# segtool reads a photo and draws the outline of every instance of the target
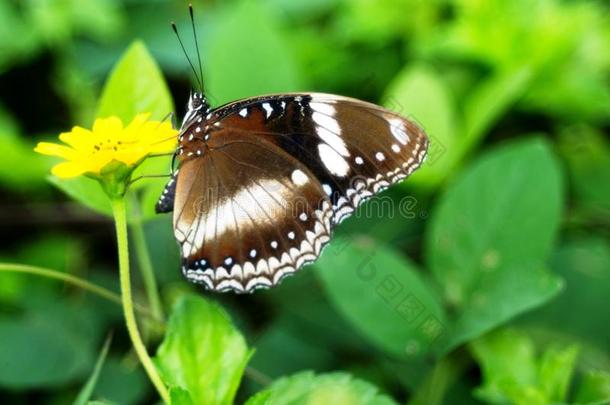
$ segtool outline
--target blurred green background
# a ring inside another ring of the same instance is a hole
[[[152,205],[164,182],[146,180],[132,195],[141,201],[141,220],[167,312],[177,294],[189,290],[221,303],[254,352],[238,391],[237,404],[264,389],[278,390],[275,403],[541,404],[546,403],[610,403],[610,5],[607,1],[501,0],[221,0],[194,2],[208,96],[215,106],[246,96],[285,91],[309,91],[337,93],[379,103],[419,122],[432,140],[429,159],[420,172],[381,196],[401,208],[400,215],[370,211],[342,223],[320,261],[274,289],[246,296],[208,294],[182,280],[169,216],[152,216]],[[50,140],[75,125],[89,126],[94,119],[103,86],[111,70],[134,40],[141,40],[161,70],[170,89],[178,117],[182,116],[193,77],[168,23],[176,20],[187,48],[193,50],[186,2],[155,0],[0,0],[0,224],[1,234],[0,261],[29,264],[69,273],[119,291],[111,219],[65,196],[77,186],[58,185],[47,173],[55,161],[32,153],[36,140]],[[113,342],[92,396],[116,404],[154,404],[155,395],[130,348],[119,306],[72,287],[40,277],[0,271],[0,404],[71,404],[90,374],[105,336],[114,329]],[[274,380],[308,369],[317,374],[340,371],[317,379],[307,373],[274,385]],[[146,174],[166,173],[170,164],[164,160],[149,167]],[[136,295],[145,303],[142,281],[134,268]],[[152,352],[162,337],[151,330],[146,333]],[[344,396],[324,396],[335,386],[345,387]],[[145,82],[137,93],[144,99],[149,92]]]

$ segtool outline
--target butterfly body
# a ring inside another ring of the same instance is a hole
[[[332,228],[353,212],[361,202],[411,174],[423,161],[429,143],[425,135],[415,123],[380,107],[354,99],[332,95],[301,93],[263,96],[239,101],[211,110],[202,95],[194,94],[189,101],[189,108],[182,125],[177,153],[179,168],[170,181],[156,207],[159,213],[173,210],[174,234],[181,248],[183,273],[189,280],[200,283],[215,291],[251,292],[255,289],[274,286],[283,278],[316,259],[331,238]]]

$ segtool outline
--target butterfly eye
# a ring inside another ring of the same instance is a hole
[[[189,101],[189,106],[188,106],[190,110],[197,110],[201,108],[204,103],[204,99],[203,99],[202,95],[198,94],[199,93],[194,93],[191,97]]]

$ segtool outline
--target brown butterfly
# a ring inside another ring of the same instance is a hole
[[[179,166],[156,205],[157,213],[173,211],[174,232],[181,249],[183,274],[189,279],[216,291],[250,292],[258,288],[275,286],[283,278],[316,259],[331,237],[332,228],[353,212],[363,201],[409,175],[421,165],[427,150],[428,138],[415,123],[381,107],[354,99],[326,94],[281,94],[245,99],[211,110],[203,94],[195,93],[190,97],[188,111],[182,124],[177,152]]]
[[[329,243],[333,227],[347,217],[366,199],[408,176],[421,165],[428,147],[428,139],[416,123],[381,107],[351,98],[324,94],[277,94],[240,100],[212,110],[204,95],[196,92],[191,94],[179,136],[179,144],[175,156],[180,163],[155,207],[158,213],[173,211],[174,234],[181,248],[182,271],[188,280],[201,284],[214,291],[248,292],[276,285],[285,277],[317,259],[325,245]],[[191,21],[196,39],[191,7]]]

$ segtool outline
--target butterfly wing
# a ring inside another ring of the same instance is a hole
[[[313,172],[331,199],[334,211],[332,223],[339,223],[353,212],[361,202],[391,185],[407,177],[422,164],[428,147],[428,140],[423,130],[414,122],[373,104],[350,98],[319,93],[269,96],[232,103],[218,110],[217,117],[221,126],[264,138],[297,159]]]
[[[406,177],[421,165],[429,143],[423,131],[413,122],[378,106],[353,99],[323,94],[290,94],[261,97],[238,101],[215,110],[183,131],[180,153],[184,153],[175,185],[174,216],[175,235],[182,248],[183,273],[191,280],[217,291],[249,292],[257,288],[274,286],[285,276],[298,270],[303,265],[316,259],[330,239],[331,228],[352,213],[361,202]],[[206,150],[201,153],[199,147],[204,141]]]
[[[210,151],[202,157],[186,161],[181,167],[176,186],[174,217],[175,236],[182,248],[183,272],[187,278],[216,291],[233,290],[239,292],[248,292],[257,288],[274,286],[285,276],[294,272],[304,264],[317,258],[323,246],[329,241],[332,211],[330,202],[314,175],[301,163],[281,150],[255,137],[227,129],[214,134],[215,142],[225,144]]]

